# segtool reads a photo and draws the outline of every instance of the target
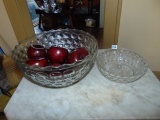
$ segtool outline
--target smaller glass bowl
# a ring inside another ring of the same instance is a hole
[[[107,49],[100,53],[98,55],[96,59],[98,68],[102,75],[108,79],[115,82],[122,83],[129,83],[137,80],[140,78],[147,72],[148,66],[147,62],[145,61],[143,57],[142,57],[138,54],[130,50],[124,48],[121,48],[117,49]]]

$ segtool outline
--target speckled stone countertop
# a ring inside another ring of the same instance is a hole
[[[141,78],[137,81],[131,83],[123,84],[113,82],[109,80],[102,76],[97,67],[96,62],[94,66],[88,75],[83,79],[77,83],[73,85],[68,87],[55,89],[43,87],[33,83],[28,80],[24,77],[20,83],[14,94],[7,105],[4,111],[6,115],[9,120],[49,120],[60,119],[65,120],[65,119],[69,120],[84,119],[147,119],[160,118],[160,82],[151,71],[152,70],[148,69],[147,73]]]

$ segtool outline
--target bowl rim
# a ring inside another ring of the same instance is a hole
[[[38,66],[34,65],[36,66],[29,66],[29,65],[24,62],[26,61],[22,61],[18,59],[15,59],[15,60],[17,63],[25,66],[25,68],[28,68],[32,70],[38,70],[45,71],[57,69],[61,70],[74,67],[82,65],[87,62],[94,58],[95,57],[96,57],[98,50],[98,45],[97,40],[93,35],[89,33],[84,31],[84,30],[73,29],[65,28],[67,29],[63,29],[59,28],[61,29],[52,29],[48,31],[44,31],[38,34],[34,34],[30,36],[29,36],[25,39],[21,41],[15,46],[13,51],[12,52],[12,57],[15,53],[16,55],[16,52],[19,46],[29,40],[30,38],[38,36],[44,34],[48,34],[52,32],[65,31],[75,31],[75,32],[77,31],[87,35],[91,37],[92,37],[93,40],[96,44],[94,52],[91,54],[89,51],[89,55],[86,56],[83,60],[79,60],[71,64],[67,64],[65,63],[59,66],[51,66],[51,65],[43,67]]]

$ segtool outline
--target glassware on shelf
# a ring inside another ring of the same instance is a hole
[[[52,10],[50,11],[54,12],[56,7],[56,3],[55,0],[50,0],[50,5]]]
[[[45,12],[49,12],[49,7],[48,0],[43,0],[44,3],[43,4]]]

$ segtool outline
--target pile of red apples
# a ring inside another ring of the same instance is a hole
[[[26,65],[27,64],[31,66],[38,66],[42,67],[51,66],[57,66],[57,67],[62,65],[65,64],[71,64],[79,60],[81,60],[85,58],[85,57],[89,55],[89,52],[84,48],[80,48],[74,49],[74,50],[70,52],[65,48],[60,47],[52,46],[48,49],[47,49],[41,45],[30,45],[27,52],[28,58],[30,58],[26,61]]]

